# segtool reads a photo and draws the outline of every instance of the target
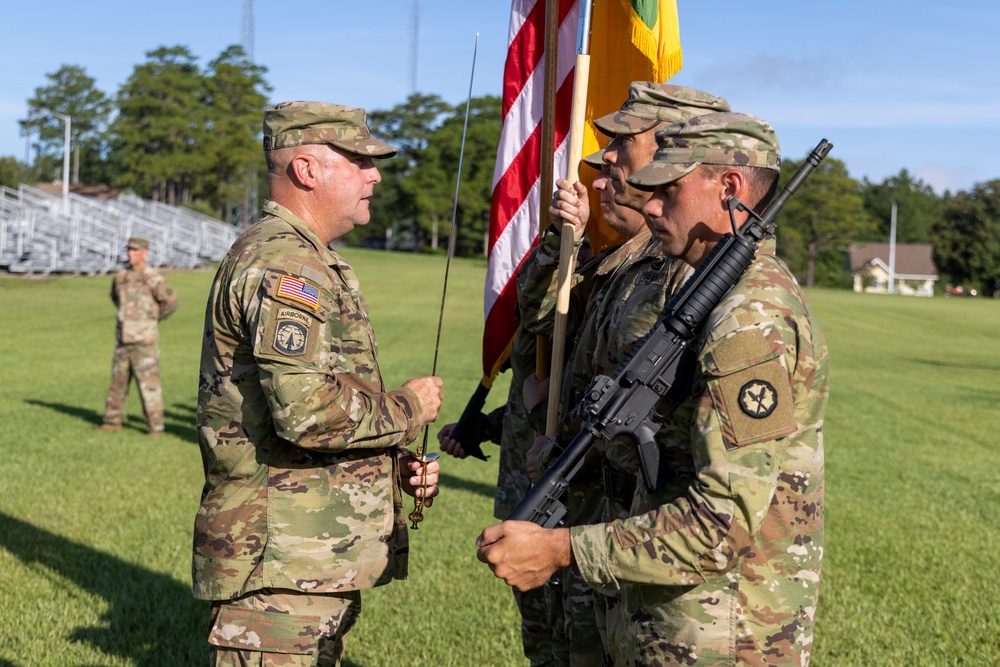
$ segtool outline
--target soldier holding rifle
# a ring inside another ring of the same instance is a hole
[[[477,541],[479,558],[509,584],[525,591],[542,584],[557,569],[574,563],[591,586],[621,589],[625,623],[610,646],[615,664],[805,664],[811,651],[823,542],[823,418],[828,392],[828,360],[823,336],[808,304],[787,268],[774,255],[774,238],[766,238],[759,246],[753,263],[711,313],[697,340],[697,361],[690,393],[657,434],[657,446],[672,466],[672,478],[652,492],[639,479],[630,517],[596,525],[546,530],[528,522],[509,521],[485,529]],[[780,158],[777,138],[769,123],[745,114],[719,113],[679,122],[659,132],[653,162],[630,177],[630,185],[654,191],[644,209],[666,254],[698,268],[724,236],[749,216],[729,204],[733,197],[759,213],[775,193]]]

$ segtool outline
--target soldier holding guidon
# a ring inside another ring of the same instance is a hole
[[[546,530],[530,522],[508,521],[485,529],[477,541],[479,558],[509,584],[523,590],[543,584],[554,570],[574,563],[590,586],[621,590],[622,623],[610,648],[616,665],[807,664],[811,650],[823,547],[823,420],[828,393],[828,357],[822,331],[791,273],[774,254],[774,238],[764,238],[750,267],[711,313],[698,339],[697,363],[690,392],[656,436],[661,455],[673,463],[673,478],[651,492],[637,475],[630,516],[594,525]],[[698,268],[731,228],[729,199],[735,197],[759,214],[775,194],[780,160],[777,137],[769,123],[745,114],[714,113],[675,123],[658,132],[654,160],[627,179],[632,186],[654,192],[643,209],[666,256]],[[611,446],[605,454],[619,470],[631,470],[630,453]],[[748,214],[734,210],[737,227]]]
[[[629,96],[620,109],[594,121],[595,127],[611,139],[604,150],[587,158],[600,171],[591,186],[600,193],[605,223],[627,240],[622,245],[607,249],[577,270],[576,300],[571,302],[570,317],[580,321],[579,327],[569,324],[575,338],[564,373],[556,437],[550,441],[540,437],[535,447],[542,450],[542,470],[550,465],[581,428],[582,421],[575,409],[588,390],[594,376],[605,371],[610,344],[623,339],[633,344],[660,318],[665,301],[690,273],[690,267],[682,261],[665,257],[641,210],[651,194],[628,185],[627,178],[650,162],[657,147],[655,133],[675,121],[729,109],[727,101],[696,89],[638,80],[629,85]],[[612,645],[617,623],[618,590],[592,589],[572,566],[556,573],[562,595],[559,605],[566,615],[571,653],[566,665],[585,665],[593,661],[598,637],[606,648]],[[539,334],[550,334],[554,317],[559,238],[550,228],[540,239],[538,248],[526,261],[518,277],[520,313],[527,327]],[[595,453],[571,482],[566,493],[567,514],[563,525],[586,525],[619,518],[620,502],[626,511],[632,495],[608,483],[610,466]],[[579,243],[590,216],[585,186],[559,179],[549,214],[573,225]],[[629,496],[626,501],[617,500],[620,494]]]

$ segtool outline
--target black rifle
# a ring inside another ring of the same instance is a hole
[[[567,510],[561,499],[570,480],[577,474],[596,438],[608,440],[621,436],[629,437],[636,445],[644,483],[649,490],[656,490],[666,482],[670,471],[665,469],[655,437],[658,427],[688,395],[697,362],[696,336],[709,315],[754,260],[758,242],[775,230],[775,217],[790,197],[830,151],[832,144],[823,139],[762,214],[758,216],[736,198],[730,198],[728,204],[733,233],[724,235],[710,254],[667,305],[667,313],[619,367],[613,377],[596,376],[582,403],[583,427],[555,462],[514,509],[507,519],[530,521],[547,528],[559,526]],[[738,210],[749,214],[749,220],[737,232],[734,213]]]

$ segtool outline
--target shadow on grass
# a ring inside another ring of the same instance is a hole
[[[970,370],[979,370],[991,372],[1000,372],[1000,366],[969,363],[952,362],[933,359],[913,359],[914,363],[940,367],[955,368]]]
[[[460,489],[491,498],[495,496],[497,486],[469,480],[446,473],[439,473],[439,486],[450,489]]]
[[[25,399],[25,403],[29,405],[45,408],[59,412],[89,423],[95,426],[100,425],[103,421],[103,413],[90,409],[58,403],[54,403],[41,400],[31,399]]]
[[[192,443],[197,444],[197,436],[194,426],[196,408],[182,404],[175,404],[165,411],[165,432]],[[25,403],[31,405],[48,409],[79,419],[96,427],[103,423],[103,412],[77,406],[63,404],[34,399],[26,399]],[[128,415],[123,425],[127,429],[131,429],[144,433],[146,429],[145,420],[139,415]]]
[[[65,629],[65,640],[90,645],[106,654],[122,657],[141,667],[208,664],[207,639],[209,604],[193,599],[190,589],[167,575],[145,569],[4,514],[0,512],[0,546],[26,564],[44,567],[71,581],[79,588],[104,599],[109,607],[98,624]]]

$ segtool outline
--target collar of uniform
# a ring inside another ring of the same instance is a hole
[[[756,255],[776,255],[776,238],[772,235],[764,237],[757,247]]]
[[[615,271],[625,263],[630,261],[636,251],[644,246],[650,240],[651,232],[647,226],[643,225],[642,229],[634,236],[615,248],[612,252],[607,255],[597,269],[597,274],[602,275]]]
[[[297,232],[316,248],[329,266],[339,266],[341,262],[339,258],[334,255],[327,246],[323,244],[314,230],[301,218],[284,206],[272,200],[264,200],[262,210],[265,214],[280,218],[291,225]]]
[[[271,200],[265,200],[262,207],[263,213],[280,218],[290,225],[310,243],[314,246],[324,262],[339,273],[346,286],[357,302],[361,304],[360,286],[356,275],[350,265],[334,250],[322,244],[314,230],[303,220],[285,207]]]
[[[650,230],[650,234],[646,240],[636,253],[635,257],[636,261],[649,258],[656,259],[668,258],[659,239]]]
[[[140,275],[145,275],[151,268],[147,263],[141,270],[137,269],[131,265],[128,265],[124,270],[126,273]]]

